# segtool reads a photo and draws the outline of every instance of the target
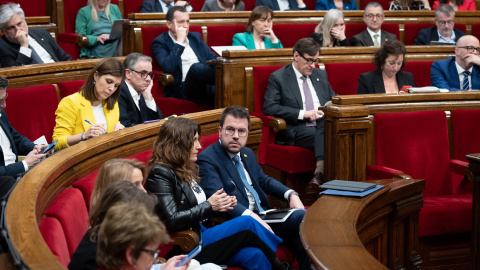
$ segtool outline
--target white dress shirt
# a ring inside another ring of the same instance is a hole
[[[13,151],[11,147],[11,144],[9,139],[2,127],[0,125],[0,146],[2,149],[4,158],[4,162],[5,166],[7,166],[16,162],[17,157]],[[28,169],[28,165],[27,165],[25,160],[23,160],[22,163],[24,167],[25,171],[29,170]],[[1,113],[0,117],[2,117]]]
[[[306,110],[305,97],[303,89],[303,78],[302,80],[303,75],[297,70],[296,69],[294,65],[292,64],[293,69],[295,73],[299,87],[302,100],[302,111],[301,109],[298,116],[298,120],[303,120],[304,118],[304,114]],[[311,93],[314,104],[314,108],[318,109],[317,108],[321,105],[311,81],[311,77],[309,75],[307,78],[307,83],[309,87],[309,89]]]
[[[380,30],[376,33],[372,31],[368,28],[367,29],[367,30],[371,37],[373,43],[375,39],[374,36],[375,35],[377,34],[378,36],[377,38],[379,46],[381,46],[381,30]]]
[[[108,129],[105,115],[102,104],[101,104],[97,106],[92,106],[94,116],[96,124],[102,124],[104,125],[105,133],[106,133]]]
[[[51,63],[55,62],[48,52],[34,39],[29,35],[28,34],[28,38],[29,44],[37,53],[44,63]],[[23,47],[21,46],[19,52],[30,58],[32,54],[32,50],[29,48]]]
[[[126,84],[132,97],[137,108],[140,112],[139,102],[141,94],[136,91],[129,83],[125,81]],[[154,111],[157,111],[157,107],[154,99],[150,100],[150,101],[145,99],[146,106],[150,109]]]
[[[184,44],[176,41],[172,36],[170,32],[169,31],[169,36],[172,38],[173,42],[182,46],[185,47],[185,48],[181,56],[182,64],[182,82],[184,82],[187,74],[189,70],[192,65],[199,62],[198,58],[193,50],[189,44],[188,36],[186,39],[186,43]]]
[[[460,89],[463,90],[462,88],[462,84],[465,76],[464,76],[463,72],[465,71],[461,66],[460,67],[456,61],[455,63],[456,67],[459,78],[460,85]],[[468,80],[469,82],[469,89],[472,89],[471,78],[472,73],[473,69],[473,65],[471,68],[466,71],[468,71],[470,72]]]

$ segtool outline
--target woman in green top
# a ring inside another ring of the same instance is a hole
[[[233,40],[233,45],[242,45],[249,49],[260,49],[279,48],[283,48],[283,47],[280,41],[275,35],[272,28],[273,24],[273,11],[265,6],[257,6],[251,13],[249,20],[244,33],[238,33],[234,35]]]
[[[88,5],[80,9],[77,15],[75,33],[85,35],[89,38],[89,47],[81,47],[80,58],[102,58],[114,56],[115,51],[118,45],[119,40],[111,41],[108,40],[114,20],[122,19],[121,13],[117,5],[110,4],[110,0],[88,0]]]

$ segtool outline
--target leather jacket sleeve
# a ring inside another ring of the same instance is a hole
[[[155,165],[150,172],[147,180],[146,187],[148,192],[157,195],[158,201],[155,212],[165,224],[170,233],[185,230],[193,230],[198,231],[200,223],[209,219],[212,215],[213,211],[210,203],[207,201],[198,204],[195,196],[188,183],[182,183],[176,174],[173,170],[164,165]]]

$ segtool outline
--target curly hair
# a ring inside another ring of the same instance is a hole
[[[190,161],[191,150],[194,144],[194,137],[197,133],[200,137],[201,130],[200,125],[191,119],[178,117],[180,118],[176,118],[170,119],[163,124],[156,140],[153,145],[153,153],[148,165],[152,167],[156,164],[163,164],[169,167],[175,171],[179,177],[180,181],[189,183],[193,180],[199,182],[198,170],[198,166]]]
[[[396,56],[403,55],[403,59],[404,59],[401,67],[401,71],[404,68],[406,60],[405,56],[406,50],[405,46],[399,41],[397,40],[387,40],[381,48],[376,51],[373,60],[373,64],[379,69],[381,69],[385,63],[387,58],[392,55]]]

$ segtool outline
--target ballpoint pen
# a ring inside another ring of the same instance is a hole
[[[86,122],[91,125],[93,125],[90,121],[86,120],[83,120]]]

